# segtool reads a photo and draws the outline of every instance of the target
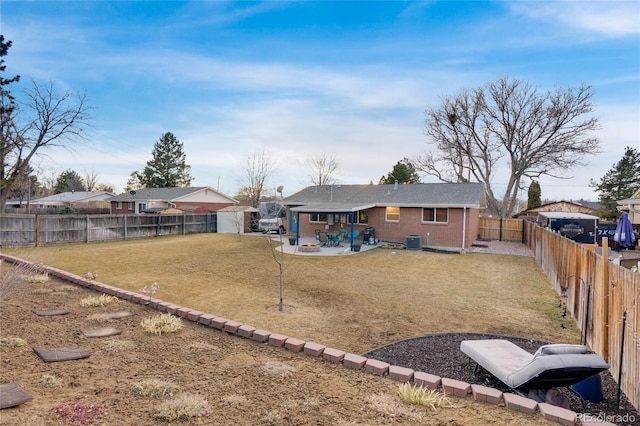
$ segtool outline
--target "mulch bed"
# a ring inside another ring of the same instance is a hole
[[[505,339],[510,341],[532,354],[541,346],[552,342],[537,341],[523,338],[475,333],[443,333],[423,336],[390,344],[367,352],[363,356],[419,371],[466,382],[472,384],[477,384],[497,389],[503,392],[512,392],[508,387],[481,368],[474,374],[475,362],[469,362],[469,358],[460,351],[460,343],[464,340],[491,339],[496,338]],[[623,393],[621,394],[619,411],[616,404],[617,400],[617,384],[609,372],[601,373],[603,401],[598,403],[587,401],[587,412],[593,415],[606,415],[611,416],[628,414],[628,418],[634,417],[636,421],[624,424],[640,425],[640,415]],[[582,413],[582,406],[580,400],[567,389],[560,389],[560,391],[570,403],[570,409],[578,413]]]

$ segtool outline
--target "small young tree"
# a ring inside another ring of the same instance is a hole
[[[622,159],[612,166],[612,168],[597,182],[592,179],[589,184],[599,193],[599,201],[601,205],[599,213],[602,218],[616,218],[620,215],[617,209],[617,201],[631,197],[636,190],[640,187],[640,151],[630,147],[626,147],[625,152]]]

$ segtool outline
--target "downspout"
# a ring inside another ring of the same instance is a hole
[[[464,250],[467,248],[465,247],[466,241],[466,229],[467,215],[467,211],[466,207],[467,206],[463,207],[463,219],[462,238],[462,250]]]

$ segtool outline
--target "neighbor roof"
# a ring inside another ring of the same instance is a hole
[[[424,184],[354,185],[332,185],[310,186],[284,199],[283,203],[290,206],[306,206],[302,208],[293,208],[297,211],[305,211],[311,209],[318,211],[322,210],[331,211],[341,210],[352,211],[381,206],[416,207],[428,206],[439,207],[484,207],[484,185],[479,183],[422,183]]]
[[[72,203],[107,200],[112,194],[107,191],[69,191],[45,197],[34,199],[31,200],[31,204],[42,205],[59,205],[67,203]]]
[[[136,193],[122,193],[111,198],[107,201],[146,201],[150,200],[171,201],[179,200],[183,197],[200,192],[208,190],[218,194],[223,197],[228,198],[230,202],[238,203],[236,202],[238,201],[210,187],[173,187],[169,188],[143,188],[132,192]]]

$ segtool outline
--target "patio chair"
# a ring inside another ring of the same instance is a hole
[[[319,232],[318,236],[319,240],[321,246],[327,246],[329,245],[329,241],[328,236],[326,232]]]
[[[476,371],[479,365],[517,393],[524,395],[522,391],[528,391],[532,389],[549,389],[555,387],[566,387],[580,399],[585,410],[586,405],[582,396],[570,387],[611,367],[598,355],[594,353],[588,353],[586,346],[566,344],[550,344],[541,346],[533,355],[507,340],[501,339],[489,339],[487,340],[466,340],[461,342],[460,350],[476,362]]]

